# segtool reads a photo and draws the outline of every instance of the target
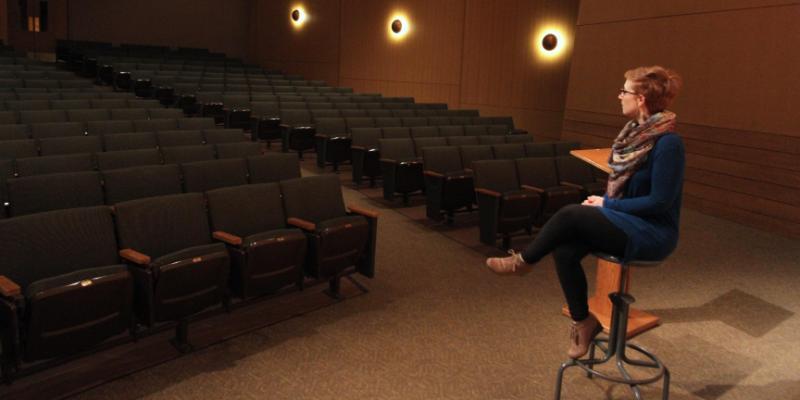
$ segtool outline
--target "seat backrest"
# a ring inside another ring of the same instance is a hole
[[[90,171],[94,170],[94,160],[91,153],[84,153],[82,154],[56,155],[55,156],[20,158],[16,159],[16,167],[19,176],[28,176],[70,172]]]
[[[155,133],[151,132],[135,132],[131,133],[125,133],[109,134],[103,135],[104,147],[106,151],[117,151],[143,149],[155,149],[158,144]]]
[[[233,143],[244,142],[248,139],[244,136],[244,132],[240,129],[207,129],[202,131],[205,139],[205,143],[210,144]]]
[[[176,108],[146,108],[147,113],[151,119],[172,119],[170,118],[178,119],[184,117],[183,110]]]
[[[83,122],[103,120],[110,120],[110,112],[106,109],[73,109],[66,111],[68,116],[69,121],[78,122]]]
[[[375,125],[377,127],[402,127],[403,125],[401,118],[393,117],[379,117],[374,119]],[[408,129],[408,127],[405,128]]]
[[[293,126],[298,125],[311,125],[312,121],[310,112],[306,109],[287,109],[283,108],[284,103],[280,103],[282,107],[280,112],[281,123],[287,125]]]
[[[102,175],[104,182],[105,198],[106,204],[111,205],[126,201],[144,198],[182,193],[180,170],[179,166],[174,164],[166,165],[150,165],[116,169],[103,170]]]
[[[115,212],[120,248],[130,248],[145,254],[154,259],[187,248],[211,243],[211,237],[207,218],[204,206],[204,199],[202,193],[187,193],[173,195],[153,197],[122,202],[115,205]]]
[[[334,175],[318,175],[309,177],[281,181],[280,184],[284,202],[284,207],[287,217],[297,217],[315,223],[347,215],[342,194],[339,178]]]
[[[492,160],[494,157],[491,146],[487,145],[468,145],[466,146],[459,146],[459,150],[461,155],[462,164],[465,169],[472,168],[472,163],[481,160]]]
[[[60,109],[64,110],[75,109],[86,109],[91,108],[91,104],[89,100],[81,99],[75,99],[71,100],[51,100],[50,104],[52,109]]]
[[[440,173],[443,173],[463,170],[460,153],[458,148],[453,146],[436,146],[432,147],[425,147],[422,151],[423,162],[425,170],[429,170]]]
[[[286,219],[283,207],[279,183],[264,183],[258,184],[246,185],[217,189],[206,192],[212,229],[224,231],[238,236],[243,237],[270,230],[284,228],[286,224]]]
[[[6,109],[14,111],[26,111],[43,110],[47,110],[51,109],[50,101],[46,100],[20,100],[16,101],[5,101]]]
[[[69,273],[78,270],[119,264],[118,258],[115,231],[110,209],[104,206],[97,206],[55,211],[24,216],[0,221],[0,263],[3,267],[3,273],[23,288],[39,280]]]
[[[554,158],[544,157],[529,158],[516,159],[517,165],[517,169],[521,185],[526,185],[538,187],[543,189],[551,187],[559,186],[558,176]]]
[[[115,109],[110,109],[110,118],[113,120],[141,120],[148,119],[149,116],[146,109],[140,108],[117,108]]]
[[[245,158],[245,157],[262,155],[264,151],[262,143],[243,141],[239,142],[223,143],[216,144],[214,145],[218,159],[237,158]]]
[[[204,144],[204,138],[202,132],[199,130],[170,130],[168,131],[160,131],[156,134],[158,141],[160,147],[187,146],[201,145]]]
[[[555,151],[553,142],[540,142],[536,143],[526,143],[525,147],[526,157],[555,157]]]
[[[369,128],[374,127],[374,119],[367,117],[346,117],[347,126],[349,131],[352,132],[353,129],[358,128]]]
[[[405,118],[401,118],[402,125],[404,126],[411,127],[424,126],[428,126],[428,119],[424,117],[403,117]]]
[[[257,101],[251,101],[251,115],[255,117],[259,116],[268,117],[275,117],[279,116],[279,105],[277,102]]]
[[[140,132],[156,132],[164,130],[178,130],[178,120],[176,119],[169,118],[167,119],[134,120],[133,122],[135,131]]]
[[[29,132],[29,125],[25,124],[8,124],[6,125],[0,125],[0,141],[13,140],[21,140],[30,138]]]
[[[55,122],[53,123],[41,123],[31,124],[32,136],[37,139],[54,138],[74,136],[84,136],[86,129],[84,122]]]
[[[381,137],[382,132],[380,128],[356,128],[351,131],[352,143],[353,146],[360,146],[366,148],[377,148],[378,144],[378,141]]]
[[[506,143],[521,143],[525,144],[533,142],[533,136],[529,134],[512,134],[503,136]]]
[[[488,125],[464,125],[464,136],[482,136],[487,135],[488,131]]]
[[[559,182],[566,181],[571,183],[582,184],[594,182],[594,176],[592,168],[589,164],[573,156],[561,156],[555,158]]]
[[[301,176],[299,160],[297,155],[292,153],[281,153],[279,154],[271,154],[247,157],[246,159],[250,183],[262,183],[277,182],[282,180],[299,178]]]
[[[411,137],[415,139],[419,138],[428,137],[439,137],[439,126],[426,126],[424,127],[411,127],[410,129]]]
[[[439,126],[439,132],[440,136],[446,137],[457,136],[464,136],[464,130],[463,126],[459,125],[448,125],[446,126]]]
[[[193,130],[214,129],[216,126],[213,118],[177,118],[178,125],[178,129],[185,130]]]
[[[580,142],[562,141],[558,141],[554,142],[555,154],[557,156],[567,156],[571,150],[575,150],[580,148]]]
[[[381,129],[382,133],[382,139],[406,139],[410,137],[410,127],[393,126],[391,127],[385,127]]]
[[[19,122],[25,124],[31,124],[49,122],[68,122],[67,115],[65,110],[42,110],[24,111],[25,110],[19,112]]]
[[[249,183],[247,178],[248,172],[244,159],[238,158],[229,159],[204,161],[181,164],[184,181],[184,186],[185,192],[202,192],[219,188],[232,186],[243,185]]]
[[[149,149],[141,149],[101,152],[96,154],[98,169],[102,171],[113,169],[126,168],[148,165],[155,165],[160,164],[161,160],[160,153],[154,147]]]
[[[375,118],[394,118],[391,110],[385,109],[369,109],[371,110],[367,110],[367,116]]]
[[[487,135],[483,135],[485,136],[479,136],[478,139],[479,144],[486,145],[502,144],[505,143],[505,136]]]
[[[347,136],[347,127],[346,122],[344,118],[338,117],[340,118],[318,118],[315,120],[316,132],[319,134],[326,135],[330,137],[339,136]]]
[[[418,157],[422,157],[422,153],[423,149],[427,147],[438,146],[448,146],[447,138],[441,137],[425,137],[414,139],[414,149],[415,153]]]
[[[116,99],[94,99],[90,100],[91,108],[106,109],[118,109],[127,108],[128,104],[126,99],[118,98]]]
[[[447,144],[451,146],[470,145],[476,145],[480,144],[478,136],[450,136],[446,138]]]
[[[16,124],[19,122],[23,124],[28,124],[31,122],[21,122],[19,115],[16,111],[0,111],[0,125]]]
[[[92,153],[97,153],[102,151],[102,143],[99,136],[77,136],[73,137],[59,137],[42,139],[39,141],[40,145],[40,152],[42,156],[48,156],[69,154]]]
[[[165,147],[161,148],[161,151],[163,158],[165,164],[178,163],[186,163],[200,161],[206,161],[215,159],[214,147],[207,145],[197,145],[193,146],[179,146]]]
[[[403,160],[407,160],[416,158],[414,143],[410,138],[405,139],[379,139],[379,147],[382,158],[392,159],[400,161]],[[425,138],[428,139],[435,139],[433,138]]]
[[[91,121],[87,123],[87,131],[89,135],[100,135],[122,133],[130,133],[135,131],[132,121],[116,120],[118,121]]]
[[[474,182],[476,188],[483,188],[502,193],[513,190],[518,190],[520,186],[517,175],[516,165],[514,160],[482,160],[472,162],[472,167],[474,174]]]
[[[100,178],[99,173],[95,171],[60,173],[9,179],[7,183],[11,215],[16,216],[67,208],[95,206],[104,204]]]
[[[37,144],[35,140],[31,139],[24,139],[22,140],[14,140],[0,141],[0,160],[10,160],[18,158],[25,158],[38,156]]]
[[[496,145],[492,145],[493,150],[495,159],[508,159],[512,160],[518,158],[523,158],[526,156],[524,146],[523,144],[498,144]]]

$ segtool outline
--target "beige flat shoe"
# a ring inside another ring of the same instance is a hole
[[[591,344],[594,339],[602,330],[602,326],[593,314],[589,313],[589,317],[581,321],[573,321],[570,330],[570,337],[571,343],[567,353],[570,358],[577,359],[585,355],[588,351]]]
[[[517,253],[513,250],[509,250],[510,256],[506,257],[497,257],[487,258],[486,265],[494,272],[501,275],[516,273],[523,273],[528,272],[531,268],[524,268],[529,265],[526,264],[519,253]]]

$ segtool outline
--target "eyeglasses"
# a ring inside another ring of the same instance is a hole
[[[629,94],[638,95],[638,93],[631,91],[626,90],[625,88],[621,88],[619,91],[619,96],[624,96],[625,94]]]

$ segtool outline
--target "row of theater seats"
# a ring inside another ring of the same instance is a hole
[[[23,363],[56,358],[91,349],[109,340],[129,341],[133,337],[177,323],[174,344],[181,351],[192,349],[188,339],[188,323],[221,306],[232,312],[233,301],[267,295],[307,283],[329,281],[331,293],[338,296],[339,278],[356,272],[373,278],[377,220],[376,212],[345,206],[336,176],[318,176],[271,183],[242,185],[196,193],[169,195],[122,202],[114,206],[82,207],[42,213],[0,221],[0,300],[3,378],[11,381]]]
[[[65,109],[6,111],[0,111],[0,125],[76,122],[86,123],[92,121],[102,121],[116,119],[126,120],[141,119],[178,119],[184,115],[178,109],[164,109],[155,103],[156,108],[95,109]],[[154,106],[151,104],[143,104],[147,106]]]
[[[444,209],[461,206],[468,201],[468,190],[474,176],[474,191],[480,215],[480,241],[493,246],[498,236],[502,237],[503,249],[509,249],[511,235],[524,230],[530,234],[534,225],[540,225],[562,207],[568,204],[579,204],[588,194],[601,195],[605,192],[605,182],[593,176],[590,167],[573,156],[553,157],[534,157],[500,160],[485,160],[473,161],[469,172],[432,172],[425,174],[435,194],[429,195],[439,197],[438,205]],[[431,159],[430,163],[436,163],[435,168],[448,169],[455,167],[441,164],[439,160],[446,152],[453,153],[454,149],[426,148],[425,152]],[[451,160],[457,159],[451,155]]]
[[[465,121],[460,117],[446,119],[447,125],[415,126],[377,126],[377,123],[371,126],[357,119],[357,125],[349,125],[350,137],[346,140],[339,140],[331,133],[327,133],[327,144],[322,144],[318,147],[318,164],[321,153],[324,162],[330,162],[332,158],[341,157],[344,152],[347,158],[336,160],[340,162],[350,160],[352,164],[352,179],[355,185],[360,185],[364,178],[369,179],[371,187],[375,185],[375,179],[382,175],[380,160],[387,157],[382,155],[380,143],[381,139],[411,139],[413,142],[398,142],[398,148],[413,149],[414,155],[409,157],[421,156],[420,147],[425,146],[438,146],[451,144],[480,144],[523,143],[533,141],[533,136],[526,133],[508,134],[513,131],[509,124],[513,123],[509,117],[477,117],[469,118]],[[487,120],[498,124],[485,126]],[[450,125],[459,122],[466,122],[466,125]]]
[[[71,114],[76,118],[76,121],[61,120],[64,116],[69,114],[63,110],[51,110],[35,111],[26,114],[25,123],[15,124],[0,124],[0,140],[10,140],[28,138],[40,138],[87,135],[99,135],[134,132],[172,130],[194,130],[213,129],[218,127],[211,118],[146,118],[151,113],[146,109],[126,109],[130,112],[145,116],[145,118],[132,120],[112,120],[109,110],[76,110],[80,112]],[[151,110],[161,116],[162,109]],[[51,119],[60,119],[55,122]],[[171,114],[175,111],[167,111]]]
[[[266,183],[284,179],[300,177],[299,162],[292,154],[250,156],[242,158],[211,159],[178,163],[161,164],[161,160],[157,158],[146,164],[116,168],[44,174],[7,179],[4,186],[0,186],[0,195],[7,192],[7,200],[2,215],[13,217],[59,209],[99,205],[113,205],[119,202],[147,197],[185,192],[200,192],[217,188],[252,183]],[[139,151],[151,157],[160,155],[157,150]]]
[[[69,99],[38,99],[14,100],[4,99],[4,94],[0,92],[0,110],[17,111],[47,110],[54,109],[58,110],[81,109],[97,109],[148,108],[161,108],[160,104],[154,100],[149,100],[137,99],[132,97],[126,98],[101,98]],[[62,96],[59,93],[48,93],[47,95],[53,95]]]
[[[216,144],[244,142],[260,149],[261,144],[248,141],[241,130],[233,129],[207,129],[205,130],[164,130],[156,132],[140,132],[82,136],[78,135],[29,139],[0,141],[0,159],[14,159],[44,156],[51,156],[82,153],[89,153],[112,152],[126,150],[149,149],[179,146],[192,146],[208,144]]]
[[[10,176],[20,177],[65,172],[89,171],[98,169],[102,170],[165,163],[180,163],[218,159],[244,157],[264,154],[262,145],[258,143],[244,142],[233,142],[216,144],[175,146],[156,148],[151,147],[131,150],[120,150],[90,153],[78,153],[2,160],[10,163]],[[130,143],[135,140],[128,138]],[[144,133],[145,139],[149,133]]]
[[[139,100],[131,93],[104,91],[91,89],[84,91],[74,91],[66,89],[58,89],[55,91],[47,91],[47,90],[31,92],[18,92],[14,90],[6,91],[0,90],[0,98],[2,101],[17,100],[79,100],[86,99],[90,100],[95,99],[122,99]]]
[[[48,89],[71,88],[88,88],[93,87],[93,82],[88,80],[79,78],[73,79],[14,79],[0,78],[0,87],[11,88],[43,88]]]
[[[78,80],[91,83],[89,80],[76,76],[73,72],[58,70],[54,68],[36,70],[32,71],[28,70],[11,69],[7,69],[0,65],[0,79],[7,80],[7,79],[28,80]],[[23,83],[22,85],[14,85],[17,86],[23,87],[27,86]]]

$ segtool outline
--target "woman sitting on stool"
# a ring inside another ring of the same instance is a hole
[[[659,66],[633,68],[624,74],[626,80],[618,95],[624,115],[630,119],[613,142],[609,164],[611,171],[604,197],[590,196],[580,205],[570,205],[562,208],[545,224],[532,243],[521,253],[512,252],[510,257],[486,259],[486,265],[495,272],[501,274],[521,272],[552,251],[560,281],[572,319],[569,358],[580,358],[586,353],[592,340],[602,329],[596,317],[589,312],[586,277],[580,261],[589,253],[597,251],[617,256],[623,261],[663,259],[673,251],[677,244],[684,169],[684,149],[681,139],[674,131],[676,115],[666,109],[677,93],[682,82],[675,72]]]

